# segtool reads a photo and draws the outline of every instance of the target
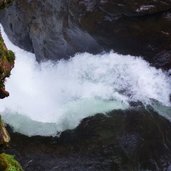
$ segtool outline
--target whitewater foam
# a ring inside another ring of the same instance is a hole
[[[23,50],[11,43],[1,25],[2,35],[6,44],[9,49],[13,50],[16,56],[16,63],[11,75],[6,83],[6,87],[11,96],[1,101],[0,106],[0,111],[3,115],[4,120],[8,123],[13,126],[15,130],[27,135],[56,135],[56,133],[67,129],[71,129],[77,126],[83,118],[99,113],[104,113],[114,109],[125,109],[129,107],[129,101],[140,101],[146,104],[150,104],[152,98],[165,106],[170,106],[171,80],[168,73],[150,66],[146,61],[139,57],[127,56],[120,55],[113,52],[94,55],[87,53],[80,53],[76,55],[68,60],[61,60],[55,63],[50,61],[39,63],[36,62],[35,55],[29,52]]]

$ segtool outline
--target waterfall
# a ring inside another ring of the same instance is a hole
[[[0,106],[0,111],[5,122],[11,125],[15,131],[25,134],[29,136],[36,135],[42,135],[46,136],[50,135],[55,136],[59,132],[69,129],[75,128],[83,118],[94,115],[97,113],[104,113],[116,109],[124,110],[130,107],[128,102],[141,102],[145,105],[154,105],[157,111],[160,111],[164,113],[166,107],[170,112],[170,107],[171,81],[169,73],[153,67],[147,62],[140,57],[136,57],[128,55],[122,55],[112,52],[94,55],[87,53],[79,53],[67,60],[62,60],[55,62],[49,61],[38,63],[35,58],[34,54],[21,49],[13,44],[8,38],[1,25],[2,36],[8,48],[15,52],[16,58],[15,68],[13,69],[10,77],[6,82],[6,88],[10,93],[9,97],[1,101]],[[159,109],[159,105],[155,105],[155,101],[162,106],[162,111]]]

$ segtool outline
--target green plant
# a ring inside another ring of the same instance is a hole
[[[3,88],[4,86],[4,84],[2,80],[0,80],[0,88]]]
[[[7,171],[23,171],[22,167],[21,166],[18,161],[16,161],[13,155],[9,155],[9,154],[2,153],[1,155],[0,153],[0,170]]]
[[[15,59],[15,55],[13,51],[9,50],[8,49],[7,60],[12,63],[13,63]]]

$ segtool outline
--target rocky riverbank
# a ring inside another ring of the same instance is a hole
[[[14,66],[15,56],[13,52],[7,49],[5,45],[2,37],[0,33],[0,99],[2,99],[10,95],[8,93],[5,88],[5,84],[6,78],[10,76],[11,71]],[[0,153],[0,170],[3,171],[21,171],[23,170],[19,163],[14,159],[14,156],[4,153]],[[10,141],[10,136],[5,126],[5,125],[1,119],[1,116],[0,118],[0,151],[2,152],[3,149],[8,146],[8,145]],[[6,1],[2,0],[0,2],[0,7],[1,9],[7,6],[11,1],[10,0]]]
[[[2,99],[10,95],[9,94],[6,90],[5,87],[5,82],[6,78],[10,76],[10,73],[14,65],[15,56],[13,52],[7,49],[4,43],[2,36],[0,34],[0,99]],[[14,156],[3,153],[2,153],[0,155],[0,170],[5,171],[22,171],[22,169],[20,165],[14,158]],[[1,152],[6,145],[7,147],[10,141],[10,136],[5,126],[5,125],[1,119],[0,117],[0,150]]]
[[[163,171],[165,170],[170,171],[169,169],[171,165],[171,123],[150,109],[144,109],[142,106],[137,109],[133,108],[125,111],[115,111],[111,112],[106,116],[102,114],[98,114],[95,116],[84,119],[76,129],[63,132],[59,138],[55,137],[30,137],[30,138],[20,134],[11,132],[12,143],[9,149],[4,151],[16,156],[23,165],[25,171],[53,171],[58,170],[67,171],[71,170],[78,171],[113,171],[111,170],[120,171],[139,171],[143,170],[158,171]]]

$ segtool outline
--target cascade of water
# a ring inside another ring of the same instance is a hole
[[[0,103],[0,111],[3,115],[4,120],[15,128],[16,131],[29,135],[56,135],[56,132],[74,128],[78,125],[83,118],[99,113],[104,113],[114,109],[125,109],[129,107],[129,101],[140,101],[145,104],[151,104],[151,98],[165,106],[170,106],[171,80],[168,74],[159,69],[152,67],[145,61],[142,58],[138,57],[120,55],[113,52],[94,55],[87,53],[80,53],[76,55],[68,60],[62,60],[55,62],[50,61],[39,63],[36,62],[35,55],[23,50],[11,43],[1,26],[3,38],[8,48],[14,51],[16,56],[16,64],[11,76],[6,83],[7,90],[10,92],[10,97],[7,98]]]

